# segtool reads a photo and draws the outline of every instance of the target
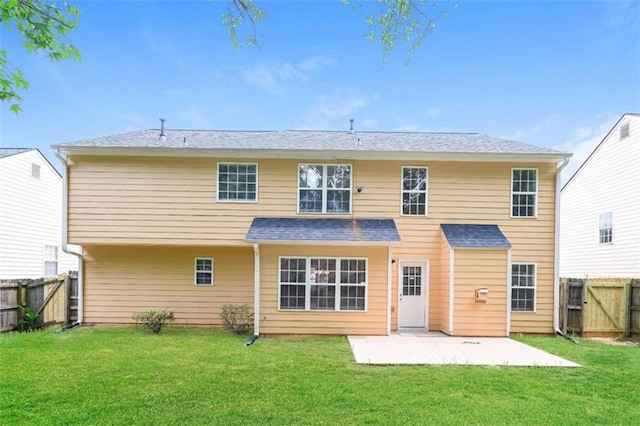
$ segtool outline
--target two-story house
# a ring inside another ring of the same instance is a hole
[[[226,304],[250,304],[255,310],[255,334],[341,334],[384,335],[400,328],[438,330],[451,335],[504,336],[512,332],[552,333],[557,324],[557,223],[560,168],[566,163],[569,154],[480,134],[329,131],[196,131],[163,129],[132,132],[54,146],[65,166],[68,241],[83,247],[84,265],[81,320],[92,323],[131,323],[132,312],[149,309],[169,309],[175,312],[174,324],[220,326],[220,308]]]
[[[561,214],[562,233],[561,244],[561,276],[569,278],[640,278],[640,114],[629,113],[623,115],[564,186],[561,192],[562,205]]]
[[[62,209],[62,177],[39,150],[27,148],[0,148],[0,279],[31,279],[54,276],[64,272],[78,269],[78,258],[63,252],[61,244]]]

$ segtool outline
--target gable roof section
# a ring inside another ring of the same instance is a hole
[[[441,224],[441,228],[445,236],[450,247],[455,248],[510,248],[511,244],[501,231],[497,225],[454,224]]]
[[[596,154],[617,127],[626,116],[632,116],[630,117],[640,118],[640,113],[625,113],[618,120],[607,133],[604,137],[598,144],[596,147],[589,155],[586,159],[578,168],[562,187],[561,192],[565,190],[574,179],[590,161]]]
[[[30,151],[34,149],[35,148],[0,148],[0,158],[3,158],[15,155],[21,153]]]
[[[199,130],[168,130],[163,140],[159,136],[159,130],[143,130],[56,145],[55,149],[70,154],[107,155],[160,155],[185,156],[228,155],[259,156],[265,158],[302,158],[310,154],[330,158],[415,158],[416,154],[429,154],[430,159],[436,156],[494,156],[535,157],[548,160],[557,160],[570,154],[519,142],[475,133],[377,132],[322,131],[221,131]]]
[[[251,243],[308,243],[315,244],[348,243],[372,245],[400,243],[401,239],[394,221],[390,219],[335,219],[313,218],[254,218],[245,240]]]

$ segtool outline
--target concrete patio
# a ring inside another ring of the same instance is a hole
[[[508,338],[451,337],[440,333],[406,333],[387,336],[352,336],[348,337],[357,364],[388,365],[475,365],[498,366],[534,366],[557,367],[580,367],[580,365]]]

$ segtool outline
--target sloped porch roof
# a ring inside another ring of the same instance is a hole
[[[441,228],[450,247],[455,248],[510,248],[511,244],[502,232],[497,225],[457,224],[441,224]]]
[[[262,243],[281,244],[285,243],[306,244],[335,244],[339,243],[369,245],[387,245],[401,243],[401,238],[393,219],[360,219],[294,218],[255,218],[252,223],[244,241],[251,243]]]

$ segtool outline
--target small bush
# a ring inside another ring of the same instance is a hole
[[[38,321],[40,317],[40,314],[35,313],[28,305],[24,304],[19,307],[23,312],[23,317],[18,322],[18,331],[23,332],[33,331],[41,328],[39,325]]]
[[[238,334],[244,334],[253,329],[254,321],[254,315],[251,308],[248,304],[238,305],[227,304],[222,307],[222,310],[220,316],[224,324],[226,329]]]
[[[173,317],[173,312],[166,310],[151,310],[149,311],[143,311],[135,313],[133,317],[138,324],[143,324],[146,326],[155,334],[159,333],[165,321]]]

